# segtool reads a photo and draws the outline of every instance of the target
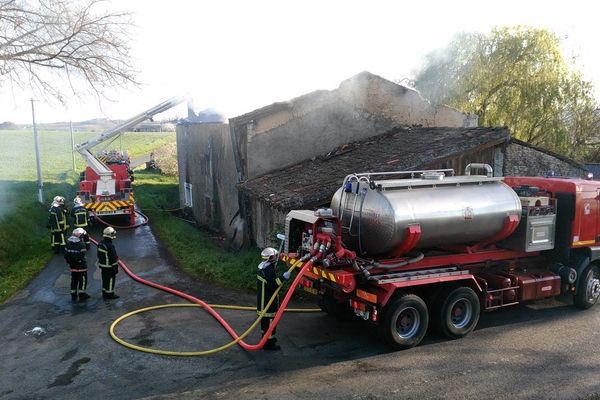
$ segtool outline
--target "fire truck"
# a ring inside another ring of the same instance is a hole
[[[575,305],[585,309],[592,307],[600,295],[600,182],[581,179],[553,177],[494,177],[492,169],[488,164],[469,164],[463,176],[455,176],[451,169],[350,174],[332,198],[330,207],[317,210],[293,210],[287,215],[285,225],[285,246],[279,259],[300,269],[305,262],[312,262],[300,282],[305,290],[319,296],[321,306],[326,312],[336,315],[353,315],[373,323],[382,339],[395,349],[405,349],[418,345],[430,327],[452,339],[464,337],[476,327],[481,313],[515,305],[558,296],[562,299],[572,298]]]
[[[185,101],[187,97],[179,96],[170,99],[131,118],[113,128],[106,130],[96,138],[76,145],[75,149],[82,155],[87,164],[85,171],[81,173],[78,195],[83,201],[85,207],[98,217],[117,216],[127,217],[131,225],[135,224],[136,218],[134,192],[132,187],[133,173],[130,167],[130,160],[127,152],[112,150],[103,150],[93,155],[90,149],[102,143],[114,140],[125,131],[132,128],[138,124]]]

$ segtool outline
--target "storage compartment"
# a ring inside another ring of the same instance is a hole
[[[485,272],[478,275],[478,278],[485,280],[487,287],[492,290],[487,290],[487,293],[491,295],[490,300],[492,300],[490,306],[498,305],[513,304],[516,300],[516,291],[517,287],[513,285],[511,280],[509,277],[492,273]]]
[[[560,290],[561,280],[559,276],[547,271],[540,272],[515,274],[516,281],[520,287],[518,294],[518,301],[526,301],[552,297],[560,294]]]
[[[513,234],[506,239],[502,244],[505,247],[516,250],[528,252],[547,250],[552,250],[554,247],[554,239],[556,227],[556,213],[554,205],[548,206],[524,207],[522,217],[518,227]]]

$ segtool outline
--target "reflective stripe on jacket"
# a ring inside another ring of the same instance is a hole
[[[112,268],[118,266],[118,258],[115,247],[112,243],[112,240],[108,238],[104,238],[97,246],[97,253],[98,261],[97,265],[101,268]]]
[[[73,208],[72,212],[74,220],[74,226],[84,228],[88,226],[88,210],[83,207],[79,206],[74,208]]]

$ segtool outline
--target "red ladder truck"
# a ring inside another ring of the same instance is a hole
[[[100,152],[94,156],[90,149],[109,140],[113,140],[127,130],[132,128],[138,124],[187,100],[183,95],[172,98],[129,119],[117,126],[101,133],[97,138],[79,144],[74,147],[82,156],[87,164],[85,171],[81,174],[78,195],[83,201],[84,207],[99,217],[116,216],[124,216],[128,217],[130,224],[134,226],[136,218],[134,193],[132,186],[133,177],[127,152],[113,150]]]

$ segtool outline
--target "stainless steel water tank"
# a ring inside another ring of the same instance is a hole
[[[407,227],[412,224],[420,224],[421,236],[415,248],[424,248],[442,245],[461,244],[473,244],[489,239],[501,231],[509,215],[521,216],[521,204],[518,195],[498,178],[493,178],[482,176],[468,176],[442,177],[433,175],[425,179],[376,180],[376,187],[364,182],[353,182],[351,192],[347,192],[343,186],[336,192],[331,203],[334,214],[341,218],[343,239],[346,246],[369,255],[383,255],[390,252],[403,242],[407,234]]]

